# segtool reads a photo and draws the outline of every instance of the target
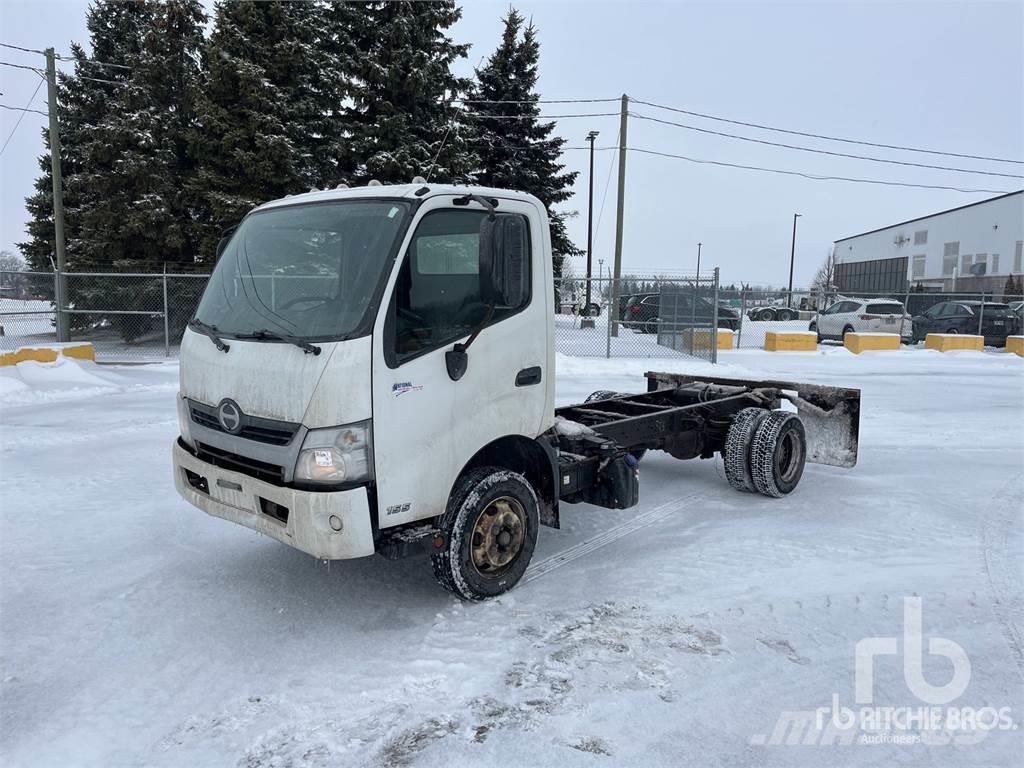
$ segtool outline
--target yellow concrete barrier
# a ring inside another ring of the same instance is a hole
[[[0,366],[8,366],[27,361],[33,361],[41,363],[51,363],[56,362],[59,356],[83,360],[95,361],[95,351],[92,343],[84,343],[56,344],[36,347],[21,347],[14,351],[0,354]]]
[[[80,343],[65,345],[61,350],[61,354],[66,357],[82,360],[95,361],[95,350],[92,343]]]
[[[925,345],[927,349],[934,349],[941,352],[960,350],[966,350],[983,351],[984,345],[983,337],[978,335],[956,334],[934,334],[930,333],[926,335]]]
[[[764,347],[765,351],[817,351],[817,333],[812,331],[800,331],[778,332],[770,331],[766,333]]]
[[[1006,343],[1006,351],[1010,353],[1014,353],[1020,356],[1024,356],[1024,336],[1008,336]]]
[[[844,335],[844,347],[856,355],[866,351],[885,350],[900,350],[900,338],[898,334],[882,333],[863,333],[851,332]]]
[[[684,332],[684,349],[701,350],[710,350],[711,346],[711,333],[710,328],[704,328],[702,329],[686,329]],[[734,343],[734,332],[727,329],[718,329],[717,340],[717,346],[719,351],[733,349]]]

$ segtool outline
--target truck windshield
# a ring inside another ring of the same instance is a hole
[[[327,340],[348,337],[360,328],[380,285],[408,211],[408,203],[399,201],[347,201],[283,206],[252,214],[244,219],[220,257],[198,307],[195,317],[222,336],[246,336],[264,328],[308,340]]]

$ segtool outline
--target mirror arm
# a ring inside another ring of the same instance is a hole
[[[490,322],[496,308],[494,304],[489,304],[484,317],[465,342],[456,344],[455,349],[465,353],[475,340],[479,334]]]
[[[465,205],[471,201],[475,201],[484,207],[488,212],[488,218],[493,221],[496,214],[496,202],[477,194],[468,194],[464,196],[456,199],[452,202],[457,205]]]
[[[452,349],[445,353],[445,359],[448,375],[452,381],[457,381],[462,378],[468,368],[468,359],[467,350],[484,328],[491,322],[495,309],[495,304],[488,304],[485,316],[464,343],[456,343]]]

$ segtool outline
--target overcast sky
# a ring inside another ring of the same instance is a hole
[[[721,117],[846,138],[1004,158],[1024,159],[1024,2],[799,3],[516,2],[539,28],[541,43],[540,89],[544,98],[608,98],[622,95]],[[799,212],[795,284],[807,284],[835,239],[993,195],[812,180],[628,153],[623,268],[633,271],[694,270],[698,240],[703,243],[702,270],[720,265],[724,280],[786,284],[793,212]],[[1024,188],[1024,180],[889,165],[764,146],[631,119],[628,145],[703,159],[830,175],[1007,191]],[[69,0],[0,0],[0,42],[67,52],[71,40],[87,43],[84,21],[86,3]],[[0,159],[0,248],[11,249],[25,234],[24,196],[31,192],[45,117],[27,113]],[[891,151],[769,133],[633,105],[638,113],[721,131],[842,152],[1024,175],[1024,166]],[[469,2],[454,37],[473,44],[466,72],[496,47],[507,2]],[[595,256],[610,266],[614,248],[615,178],[604,195],[615,153],[601,150],[595,160]],[[618,116],[560,120],[558,131],[578,147],[589,130],[600,130],[599,147],[615,144]],[[0,66],[0,104],[25,107],[39,79],[31,72]],[[570,169],[582,170],[570,208],[580,211],[569,230],[581,248],[586,242],[587,152],[571,151],[565,154]],[[619,111],[614,104],[551,105],[548,114]],[[41,57],[0,48],[0,61],[41,65]],[[7,139],[21,113],[0,109],[0,142]],[[45,107],[45,85],[32,105]]]

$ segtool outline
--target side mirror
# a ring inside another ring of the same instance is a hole
[[[517,307],[522,303],[528,293],[528,257],[527,226],[524,217],[512,214],[496,214],[483,219],[480,226],[479,252],[481,291],[482,299],[485,304],[497,307]]]
[[[231,239],[235,231],[236,227],[231,227],[225,231],[217,243],[215,257],[215,261],[219,261],[219,260]]]

